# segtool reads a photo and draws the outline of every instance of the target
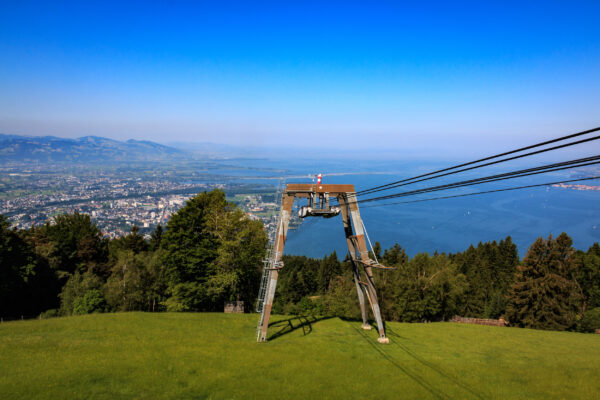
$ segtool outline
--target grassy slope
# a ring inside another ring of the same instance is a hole
[[[240,398],[416,398],[598,398],[600,394],[600,336],[443,323],[421,324],[388,323],[391,345],[377,345],[375,331],[362,331],[358,322],[335,319],[320,320],[291,331],[289,323],[284,321],[271,328],[270,334],[284,333],[265,344],[254,343],[255,315],[122,313],[4,323],[0,324],[0,398]],[[300,320],[294,319],[291,324],[297,328]]]

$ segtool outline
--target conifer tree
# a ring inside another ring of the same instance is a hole
[[[585,300],[584,305],[584,312],[588,309],[600,307],[600,247],[599,243],[595,243],[588,249],[587,253],[580,254],[581,262],[582,265],[577,277],[577,281],[580,283]]]
[[[30,232],[11,229],[9,221],[2,215],[0,215],[0,317],[9,317],[32,316],[48,308],[56,307],[58,303],[56,296],[59,290],[58,282],[53,272],[45,259],[35,254],[34,246],[31,242]]]
[[[154,251],[160,248],[161,246],[163,231],[162,225],[159,223],[156,227],[151,236],[150,243],[149,242],[150,248],[150,249]]]
[[[511,324],[523,327],[528,327],[541,329],[564,330],[573,326],[577,315],[581,310],[582,300],[578,286],[573,279],[578,264],[575,262],[574,251],[571,239],[564,233],[555,239],[551,236],[546,240],[538,238],[529,249],[522,263],[518,268],[509,296],[509,304],[507,308],[507,316]]]
[[[55,270],[60,278],[67,278],[76,272],[82,273],[89,271],[99,274],[106,272],[106,263],[108,256],[108,241],[102,237],[102,232],[91,220],[89,215],[76,213],[59,215],[54,218],[54,224],[47,223],[33,232],[34,238],[38,252],[47,257],[51,268]]]
[[[390,249],[386,249],[382,257],[383,264],[390,267],[397,266],[404,263],[408,262],[408,257],[404,249],[396,242]]]
[[[322,293],[327,292],[330,286],[332,279],[342,274],[342,269],[336,253],[335,250],[331,255],[324,257],[320,264],[319,277],[319,286]]]
[[[139,232],[139,227],[133,225],[130,231],[130,233],[120,238],[115,239],[110,242],[110,251],[111,255],[115,256],[122,251],[130,251],[135,254],[139,254],[145,252],[149,250],[149,246],[147,242],[144,238]],[[112,263],[116,262],[115,261],[113,256]]]

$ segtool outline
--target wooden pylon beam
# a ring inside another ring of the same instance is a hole
[[[291,212],[295,198],[309,198],[313,196],[326,193],[330,197],[336,197],[340,206],[344,230],[353,267],[353,273],[363,320],[363,329],[372,329],[368,321],[368,315],[365,299],[369,301],[370,308],[377,324],[380,343],[390,343],[386,336],[373,278],[372,267],[388,269],[370,259],[365,239],[362,221],[356,200],[354,185],[320,184],[288,184],[283,194],[280,215],[275,240],[273,265],[279,265],[284,249]],[[259,341],[266,341],[270,316],[277,283],[279,270],[275,269],[270,272],[270,279],[267,288],[264,307],[259,326]]]

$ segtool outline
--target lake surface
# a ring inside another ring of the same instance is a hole
[[[572,237],[576,248],[585,250],[595,242],[600,240],[600,192],[589,192],[557,188],[536,188],[531,189],[425,202],[376,207],[362,207],[361,214],[372,242],[379,241],[385,249],[398,242],[410,256],[420,252],[455,252],[464,250],[471,244],[502,239],[509,235],[517,245],[522,256],[537,237],[560,234],[565,231]],[[290,231],[286,245],[286,253],[320,257],[334,249],[341,255],[346,254],[347,250],[341,222],[341,218],[325,219],[312,218],[295,231]]]
[[[600,191],[583,191],[552,187],[541,187],[504,192],[416,203],[381,206],[382,202],[366,203],[360,205],[361,214],[372,242],[379,241],[385,249],[398,242],[411,256],[420,252],[455,252],[467,249],[470,244],[503,239],[510,234],[522,257],[536,238],[565,232],[571,236],[577,249],[585,250],[595,242],[600,241]],[[441,165],[433,163],[410,164],[406,163],[349,162],[345,161],[306,163],[307,162],[285,163],[289,175],[323,172],[323,183],[352,183],[359,190],[391,182],[435,169]],[[298,229],[289,231],[284,253],[319,257],[336,250],[341,258],[347,253],[347,249],[340,216],[332,219],[306,218]],[[387,201],[394,202],[428,198],[563,180],[600,173],[596,170],[585,172],[571,171],[517,179],[465,188],[438,192]],[[470,174],[462,174],[378,193],[372,196],[389,194],[497,173],[518,168],[513,165],[502,169],[476,171]],[[310,179],[290,178],[288,182],[310,182]],[[271,167],[280,168],[282,164],[262,160]],[[582,182],[589,185],[599,185],[600,181]],[[346,174],[339,176],[329,176],[328,172]]]

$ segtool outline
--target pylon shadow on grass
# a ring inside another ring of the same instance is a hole
[[[480,399],[485,399],[481,394],[476,392],[473,388],[461,380],[457,377],[431,362],[419,356],[399,341],[393,341],[392,343],[399,347],[410,357],[419,363],[435,372],[460,387],[474,396]],[[397,334],[390,328],[388,328],[387,331],[390,336],[401,338],[401,336]]]
[[[385,331],[387,335],[397,338],[390,343],[399,347],[410,357],[419,363],[460,387],[475,397],[481,399],[485,398],[482,394],[478,393],[470,386],[455,376],[445,371],[440,367],[428,361],[414,353],[401,343],[402,340],[406,341],[411,339],[401,336],[395,332],[383,322]],[[361,329],[353,327],[356,331],[360,333],[379,354],[393,365],[418,383],[432,394],[435,398],[447,398],[446,395],[425,382],[422,378],[412,373],[407,369],[399,364],[392,356],[384,352],[379,345],[370,340],[366,333]],[[362,322],[362,320],[352,318],[340,317],[344,322]],[[375,331],[377,329],[377,324],[370,321],[369,323]]]
[[[320,317],[311,315],[309,316],[297,316],[282,320],[279,320],[269,323],[269,328],[280,328],[268,338],[269,341],[280,337],[290,333],[299,329],[302,329],[305,336],[312,332],[312,324],[316,322],[332,318],[331,316],[322,316]]]
[[[372,341],[363,330],[353,326],[354,329],[360,334],[376,353],[377,353],[384,359],[428,392],[436,399],[446,399],[451,398],[443,392],[432,385],[426,380],[420,376],[415,372],[411,371],[405,366],[395,359],[389,354],[384,351],[383,346]]]

